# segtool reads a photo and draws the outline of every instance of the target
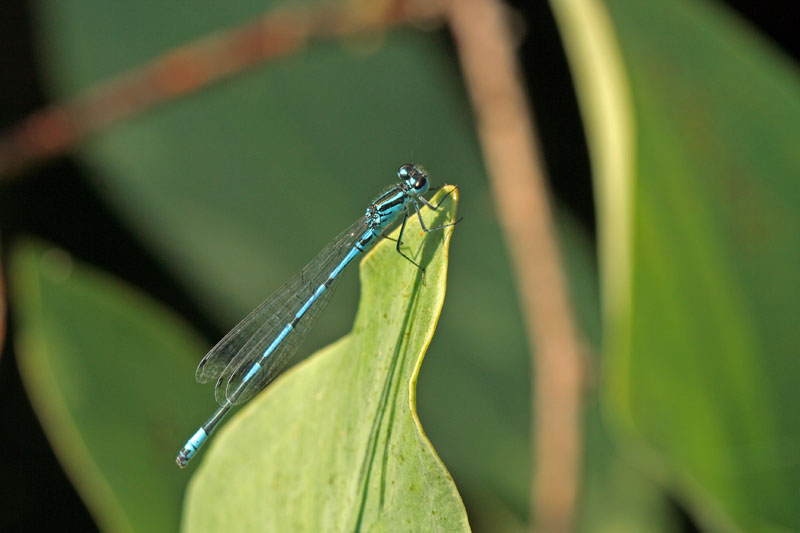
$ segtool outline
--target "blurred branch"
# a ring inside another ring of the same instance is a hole
[[[478,128],[501,223],[511,251],[533,356],[534,419],[532,424],[534,465],[531,505],[533,529],[542,532],[568,532],[572,525],[580,473],[581,429],[580,401],[581,397],[582,362],[557,243],[541,157],[505,18],[504,6],[493,0],[456,0],[450,2],[448,16],[460,56],[468,90],[477,116]]]
[[[414,19],[436,16],[436,11],[426,10],[399,0],[387,0],[380,2],[351,1],[301,8],[275,10],[247,23],[183,45],[142,66],[100,83],[71,99],[36,111],[17,125],[0,135],[0,178],[17,174],[36,162],[63,153],[88,136],[121,121],[138,115],[151,108],[242,73],[266,61],[292,53],[315,39],[332,39],[380,30]]]

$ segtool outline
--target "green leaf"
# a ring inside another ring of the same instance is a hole
[[[654,480],[642,474],[618,446],[614,443],[602,413],[600,398],[596,393],[587,399],[585,407],[584,441],[587,447],[584,453],[581,492],[576,530],[587,533],[664,533],[682,530],[672,504]]]
[[[694,511],[706,528],[751,531],[800,529],[795,495],[800,491],[800,469],[795,450],[800,432],[800,411],[794,407],[799,374],[797,318],[800,314],[800,280],[794,267],[800,263],[800,159],[795,143],[800,134],[800,81],[794,67],[733,16],[713,3],[657,0],[645,3],[608,0],[608,12],[596,3],[552,2],[561,23],[577,79],[595,163],[601,215],[601,237],[607,309],[609,404],[628,450],[633,453]]]
[[[18,364],[27,392],[53,449],[99,526],[105,531],[175,531],[178,526],[182,494],[187,478],[176,469],[173,455],[209,404],[208,394],[193,382],[193,368],[199,354],[204,353],[204,344],[180,321],[167,310],[128,287],[73,260],[64,251],[39,243],[28,242],[15,246],[11,258],[10,276],[15,316]]]
[[[452,480],[421,428],[416,412],[416,382],[424,353],[431,340],[444,301],[448,250],[452,228],[423,235],[415,217],[404,231],[404,249],[427,269],[424,284],[419,270],[396,253],[394,241],[381,241],[361,263],[363,290],[359,311],[351,334],[315,355],[279,379],[250,404],[216,436],[191,485],[186,501],[185,531],[254,530],[292,531],[399,530],[454,531],[469,529],[465,511]],[[424,219],[429,228],[455,219],[456,193],[450,195],[438,213],[426,209]],[[442,190],[432,202],[445,196]]]

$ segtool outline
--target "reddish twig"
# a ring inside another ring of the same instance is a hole
[[[294,52],[315,38],[327,39],[380,30],[414,18],[435,14],[409,10],[402,1],[390,0],[376,3],[344,2],[301,9],[272,11],[255,20],[184,45],[144,65],[101,83],[70,100],[39,110],[0,136],[0,177],[17,174],[33,163],[64,152],[89,135],[173,99],[244,72],[268,60]]]
[[[579,479],[581,440],[580,402],[582,365],[576,327],[573,322],[546,186],[545,175],[531,118],[531,113],[522,88],[509,32],[504,20],[503,5],[493,0],[455,0],[450,3],[449,20],[457,45],[467,85],[477,117],[479,133],[490,176],[490,181],[521,292],[523,309],[535,369],[533,381],[534,401],[532,422],[534,467],[531,501],[534,530],[551,533],[565,533],[571,529]]]

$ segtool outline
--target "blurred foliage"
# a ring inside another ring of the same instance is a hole
[[[791,266],[800,264],[797,211],[800,158],[793,146],[800,118],[796,70],[716,4],[670,0],[642,3],[607,0],[611,37],[618,48],[635,123],[635,175],[630,178],[632,228],[600,240],[631,238],[630,274],[631,300],[624,317],[605,317],[607,360],[590,363],[590,385],[606,387],[609,407],[620,433],[609,439],[592,388],[587,395],[585,475],[578,526],[581,531],[674,531],[665,492],[677,497],[704,525],[719,530],[800,529],[800,514],[791,507],[799,478],[794,451],[799,418],[790,401],[798,380],[796,321],[800,288]],[[232,325],[359,214],[374,193],[394,180],[393,169],[410,159],[425,164],[434,183],[459,183],[464,223],[458,227],[451,254],[447,301],[419,381],[419,411],[426,432],[453,476],[475,529],[521,528],[527,520],[530,466],[530,370],[516,297],[457,66],[443,34],[402,27],[364,41],[316,43],[305,50],[114,127],[84,144],[79,151],[95,182],[128,223],[223,328]],[[198,359],[205,351],[176,319],[100,275],[76,267],[64,278],[49,277],[41,246],[17,250],[12,279],[23,379],[59,458],[101,526],[108,529],[173,530],[185,475],[172,465],[175,451],[213,404],[209,390],[188,385],[193,375],[186,353]],[[56,97],[71,95],[192,39],[258,15],[278,2],[170,4],[83,2],[38,1],[43,62]],[[590,242],[566,212],[558,221],[576,310],[588,345],[600,352],[601,341],[596,269]],[[307,354],[349,328],[359,290],[352,275],[345,277],[330,308],[301,352]],[[280,393],[274,390],[232,422],[230,433],[276,431],[248,420]],[[575,70],[581,102],[598,87]],[[619,198],[609,197],[600,208],[623,209]],[[576,27],[561,23],[565,41],[575,37]],[[98,497],[97,480],[105,480],[110,490]],[[130,479],[149,494],[130,494]],[[164,407],[154,423],[149,404]],[[293,382],[310,372],[307,366],[292,374]],[[220,442],[205,459],[225,452]],[[609,154],[593,151],[596,165]]]
[[[796,448],[800,434],[800,417],[791,400],[800,380],[797,324],[800,281],[791,265],[800,265],[800,157],[795,145],[800,132],[800,84],[795,69],[743,25],[712,3],[659,0],[645,4],[611,0],[607,3],[627,79],[633,123],[634,170],[628,184],[631,197],[631,226],[605,236],[611,250],[631,249],[631,257],[611,257],[612,266],[630,271],[631,300],[624,304],[620,316],[608,317],[608,389],[611,411],[622,429],[627,455],[641,460],[711,530],[800,531],[800,515],[794,502],[800,486]],[[582,99],[589,113],[597,79],[579,76]],[[609,194],[601,208],[611,211],[626,209],[625,193]],[[613,240],[631,238],[627,246],[613,246]],[[573,57],[578,66],[580,51],[576,46]]]
[[[13,255],[10,272],[17,322],[17,360],[30,398],[56,454],[100,526],[107,531],[174,531],[178,526],[183,489],[188,479],[178,471],[169,451],[194,428],[195,421],[207,413],[208,395],[192,380],[195,357],[205,346],[188,326],[164,308],[121,283],[83,266],[76,266],[69,255],[59,249],[32,242],[17,246]]]

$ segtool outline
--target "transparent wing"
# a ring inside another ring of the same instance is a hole
[[[238,390],[249,370],[271,343],[273,338],[283,329],[285,323],[267,335],[255,335],[226,369],[221,378],[223,382],[218,384],[215,390],[215,396],[218,402],[230,401],[235,404],[245,403],[259,392],[278,376],[290,361],[308,332],[313,326],[330,299],[336,284],[335,280],[317,299],[307,311],[295,328],[275,349],[268,357],[266,364],[257,374],[253,376],[242,390]]]
[[[238,324],[206,354],[197,367],[196,378],[201,384],[217,379],[215,394],[220,405],[226,402],[228,382],[238,368],[250,367],[262,354],[280,332],[294,317],[298,311],[368,228],[366,219],[362,217],[336,237],[296,275],[275,292]],[[265,382],[262,376],[254,380],[263,388],[289,360],[316,317],[330,298],[332,285],[317,299],[297,326],[270,356],[262,373],[271,376]],[[250,391],[253,387],[248,386],[248,391],[237,399],[236,403],[242,403],[261,389]]]

